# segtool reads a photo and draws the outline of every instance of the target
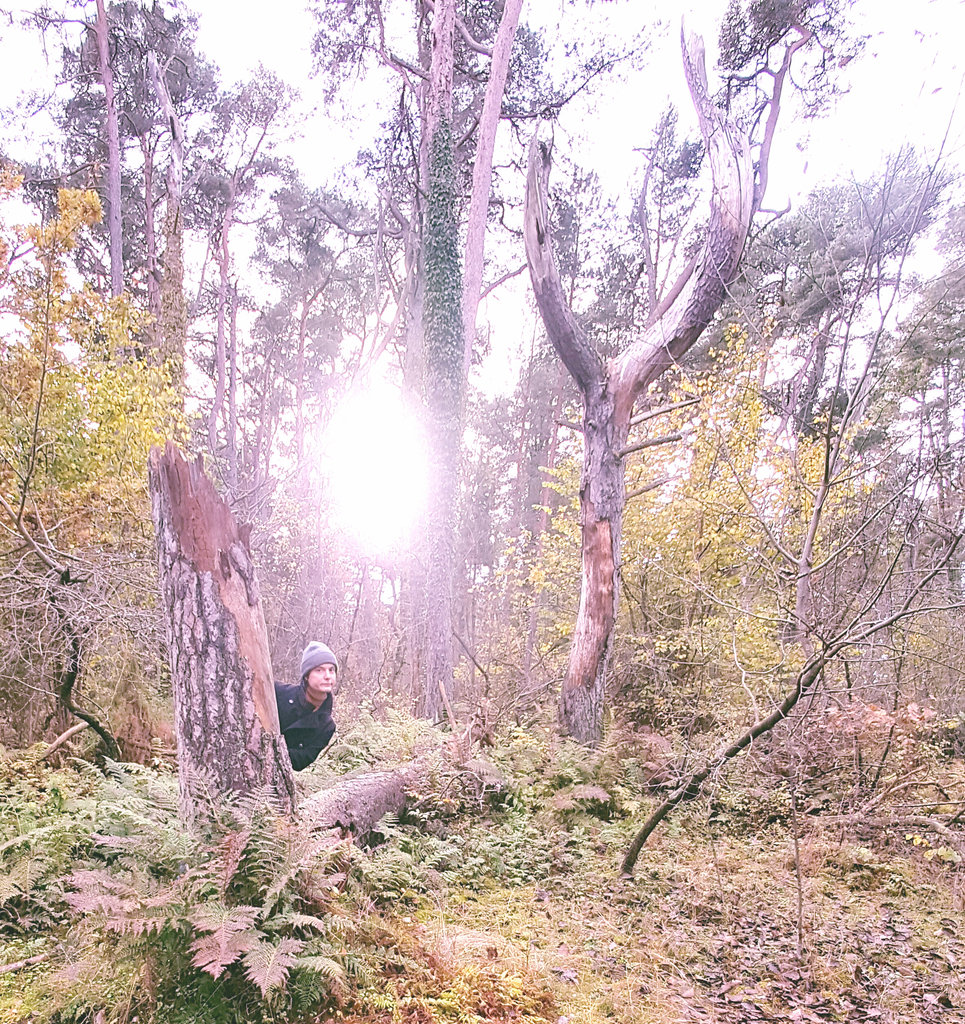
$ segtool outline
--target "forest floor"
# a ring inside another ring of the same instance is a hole
[[[692,822],[673,826],[642,855],[632,881],[615,876],[621,850],[611,850],[603,828],[595,846],[577,852],[582,861],[577,874],[554,876],[539,884],[472,893],[454,890],[417,916],[456,957],[472,955],[541,975],[551,987],[562,1024],[655,1024],[676,1021],[863,1021],[896,1022],[965,1020],[965,923],[962,876],[946,866],[922,861],[909,840],[910,853],[863,847],[818,825],[800,840],[800,889],[791,837],[772,831],[756,837],[711,838]]]
[[[935,792],[919,787],[913,798],[954,823],[944,834],[895,823],[840,821],[829,813],[791,813],[780,776],[764,778],[749,764],[713,796],[680,808],[650,839],[629,879],[618,875],[623,854],[653,801],[642,796],[635,764],[613,748],[595,755],[520,731],[490,756],[434,780],[402,821],[388,820],[365,849],[316,841],[270,815],[192,846],[177,817],[177,778],[170,768],[114,767],[105,774],[82,761],[54,770],[20,754],[0,761],[6,797],[0,809],[0,968],[41,955],[47,960],[0,973],[0,1024],[322,1024],[331,1020],[353,1024],[668,1024],[672,1022],[837,1021],[914,1022],[965,1021],[965,832],[953,809],[965,805],[965,765],[930,754],[923,766],[942,776]],[[305,780],[311,789],[382,756],[411,757],[417,729],[404,723],[387,728],[369,722]],[[286,949],[305,958],[303,972],[277,976],[266,998],[252,982],[251,951]],[[215,933],[211,912],[222,922],[218,970],[199,971],[190,956]],[[248,943],[244,962],[230,948],[241,937]],[[828,800],[824,781],[814,800]]]

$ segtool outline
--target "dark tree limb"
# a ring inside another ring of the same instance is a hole
[[[806,692],[812,688],[832,655],[828,652],[823,652],[802,669],[798,676],[794,687],[777,709],[749,729],[740,737],[694,772],[654,810],[634,839],[626,854],[621,867],[621,873],[625,876],[631,876],[640,852],[650,836],[667,815],[681,803],[696,798],[706,780],[760,737],[775,727],[780,721],[784,720]]]
[[[820,678],[824,668],[848,648],[860,644],[903,619],[927,609],[920,606],[919,599],[936,576],[945,571],[962,538],[960,534],[952,538],[943,556],[915,585],[899,607],[884,618],[860,624],[855,619],[850,627],[828,642],[808,660],[797,676],[794,687],[775,710],[743,733],[740,737],[694,772],[665,800],[654,810],[634,839],[626,854],[621,867],[621,875],[630,876],[640,852],[649,837],[664,818],[679,804],[697,797],[708,778],[786,718],[804,695],[809,692]],[[888,576],[895,570],[893,564]]]

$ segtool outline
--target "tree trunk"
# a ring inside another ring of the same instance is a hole
[[[160,279],[157,255],[157,246],[154,187],[154,153],[150,132],[146,131],[141,134],[140,139],[143,164],[143,176],[145,223],[145,260],[147,307],[152,320],[147,331],[151,347],[156,349],[161,317],[161,302]]]
[[[232,498],[237,497],[239,478],[238,402],[239,376],[238,337],[237,323],[238,313],[238,296],[237,281],[230,286],[230,308],[228,341],[229,345],[228,356],[228,416],[226,436],[226,449],[229,486]]]
[[[107,200],[107,219],[109,242],[111,285],[111,295],[116,297],[122,294],[124,289],[123,272],[120,143],[115,90],[109,50],[109,27],[104,0],[96,0],[97,19],[95,27],[100,78],[105,91],[106,127],[108,155]]]
[[[483,278],[485,238],[490,194],[492,189],[492,167],[496,132],[498,127],[512,50],[522,6],[524,0],[506,0],[493,50],[490,70],[478,132],[475,156],[473,163],[473,181],[466,227],[465,274],[463,302],[464,376],[468,379],[475,333],[475,325]]]
[[[602,737],[606,673],[611,633],[616,620],[622,520],[625,497],[623,464],[618,451],[626,437],[626,420],[621,429],[616,419],[612,394],[605,388],[585,396],[583,466],[580,491],[582,572],[579,608],[561,694],[561,719],[568,734],[586,745],[596,745]]]
[[[181,395],[184,390],[184,370],[187,339],[187,310],[184,292],[183,241],[181,210],[183,179],[184,142],[182,126],[174,107],[166,81],[157,63],[155,54],[149,53],[148,64],[154,88],[162,111],[171,133],[170,152],[166,176],[166,198],[164,224],[164,250],[162,259],[163,271],[161,279],[159,322],[157,332],[160,359],[168,365],[173,385]]]
[[[616,618],[622,520],[624,504],[623,451],[634,401],[646,388],[690,349],[721,306],[727,286],[737,271],[757,200],[748,138],[713,104],[708,93],[702,41],[694,37],[683,42],[684,67],[710,162],[713,184],[709,216],[701,249],[652,313],[650,325],[641,338],[606,363],[594,348],[567,301],[554,256],[546,201],[550,163],[550,149],[534,140],[531,148],[524,219],[526,252],[535,298],[552,345],[582,392],[584,404],[584,457],[581,487],[582,571],[580,604],[561,700],[561,721],[568,734],[591,746],[602,740],[607,655]]]
[[[189,823],[205,816],[206,807],[230,794],[247,794],[265,790],[283,813],[290,814],[294,809],[295,786],[287,749],[280,735],[266,628],[248,545],[248,529],[237,525],[227,505],[218,496],[199,463],[187,464],[176,447],[169,442],[164,451],[154,447],[149,458],[149,481],[157,539],[161,590],[165,611],[174,700],[182,816]]]
[[[427,564],[425,677],[419,712],[433,720],[441,718],[454,678],[452,601],[455,558],[455,508],[458,492],[464,392],[462,318],[462,272],[460,267],[454,151],[451,127],[455,0],[438,0],[432,34],[432,61],[425,135],[428,164],[428,193],[426,199],[422,254],[425,278],[424,320],[425,385],[432,494],[427,522]]]

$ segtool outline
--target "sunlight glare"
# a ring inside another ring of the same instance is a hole
[[[348,393],[320,438],[320,470],[327,479],[336,526],[353,537],[365,551],[374,555],[392,554],[411,542],[415,527],[426,507],[427,483],[426,443],[422,427],[397,390],[384,383],[375,383],[366,388]]]

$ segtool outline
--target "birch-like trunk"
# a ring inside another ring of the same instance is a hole
[[[295,786],[287,749],[280,734],[266,627],[245,527],[239,527],[198,463],[188,464],[171,442],[163,450],[153,448],[149,458],[149,481],[157,540],[160,584],[165,614],[174,703],[182,816],[188,824],[205,817],[209,809],[229,795],[266,792],[282,813],[291,814],[295,804]]]
[[[157,331],[158,356],[168,365],[173,385],[179,394],[183,394],[185,357],[187,341],[187,308],[184,291],[183,236],[181,209],[182,201],[184,148],[183,130],[163,74],[153,53],[148,54],[148,65],[152,81],[163,115],[171,133],[170,150],[166,175],[166,197],[163,230],[164,242]]]
[[[120,145],[115,88],[109,50],[109,27],[104,0],[96,0],[97,18],[95,28],[98,55],[99,73],[105,93],[105,125],[107,137],[108,161],[107,196],[107,221],[109,240],[111,295],[115,297],[121,295],[124,290],[123,272]]]

